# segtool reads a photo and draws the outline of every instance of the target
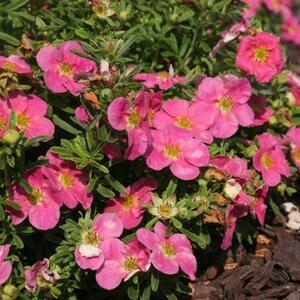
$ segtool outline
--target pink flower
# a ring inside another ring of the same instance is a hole
[[[2,138],[5,132],[8,128],[9,122],[9,115],[6,103],[0,99],[0,138]]]
[[[108,242],[103,249],[105,257],[105,261],[101,268],[97,270],[96,276],[96,280],[100,287],[105,288],[103,289],[111,290],[115,288],[120,284],[122,280],[126,281],[139,271],[147,272],[150,267],[149,258],[147,254],[143,245],[135,238],[125,244],[121,241],[117,239],[113,239]]]
[[[300,169],[300,128],[291,128],[286,135],[286,138],[289,143],[290,143],[291,151],[291,156],[296,166]]]
[[[282,150],[282,145],[283,141],[278,137],[272,135],[268,133],[262,133],[258,138],[260,148],[259,149],[253,158],[253,166],[257,171],[261,172],[266,185],[270,186],[274,186],[278,185],[281,181],[281,175],[288,176],[292,175],[291,174],[289,167]]]
[[[172,233],[166,238],[166,227],[162,222],[157,222],[154,227],[154,232],[144,228],[139,229],[137,232],[137,239],[151,251],[150,256],[150,260],[155,268],[165,274],[172,275],[178,273],[180,267],[182,271],[188,275],[191,280],[195,280],[195,273],[197,269],[197,262],[192,250],[192,245],[185,235],[181,234],[174,234]]]
[[[300,45],[300,25],[296,17],[295,16],[291,16],[291,17],[284,21],[284,22],[281,27],[282,31],[281,37],[282,35],[283,40],[292,42],[296,44],[296,45]]]
[[[161,170],[169,165],[172,173],[177,177],[183,180],[193,180],[200,174],[199,168],[207,165],[209,161],[209,152],[206,146],[193,138],[190,134],[183,134],[170,127],[168,131],[154,130],[151,131],[152,141],[152,147],[147,156],[146,161],[148,167],[155,170]]]
[[[162,105],[162,110],[155,113],[153,120],[153,125],[156,129],[161,130],[165,130],[167,127],[172,126],[179,130],[186,132],[188,132],[197,139],[202,142],[208,143],[212,143],[213,138],[208,129],[211,124],[211,120],[209,119],[200,118],[199,116],[205,113],[203,105],[199,102],[195,103],[179,99],[174,100],[169,100]]]
[[[12,265],[10,262],[6,261],[5,260],[9,252],[10,246],[9,244],[3,244],[5,245],[0,245],[0,285],[4,284],[10,276],[10,275],[12,271]]]
[[[9,94],[9,96],[6,101],[7,105],[7,113],[14,112],[16,116],[16,127],[18,131],[24,130],[26,138],[31,139],[36,137],[45,135],[49,136],[53,136],[54,132],[54,124],[48,119],[45,116],[47,112],[47,103],[43,100],[37,96],[33,95],[27,95],[21,92],[16,91]]]
[[[271,81],[274,77],[280,73],[282,69],[284,64],[284,60],[281,51],[279,40],[276,36],[266,32],[261,32],[253,36],[246,36],[242,38],[238,48],[236,59],[236,63],[237,67],[248,74],[253,75],[258,82],[262,83],[266,83]]]
[[[153,111],[157,106],[157,101],[161,101],[162,95],[155,97],[156,101],[153,101],[154,98],[152,94],[141,91],[131,105],[128,100],[122,97],[115,98],[108,108],[108,121],[113,128],[117,130],[126,130],[128,135],[128,147],[125,153],[124,157],[129,160],[133,160],[145,153],[150,143],[149,139],[150,139],[149,127],[153,117]]]
[[[280,13],[281,12],[283,7],[287,7],[291,6],[292,2],[292,0],[263,0],[264,4],[266,5],[268,9],[276,13]]]
[[[48,259],[44,258],[44,259],[37,262],[29,268],[24,271],[25,283],[25,288],[32,293],[35,293],[37,287],[39,286],[44,287],[49,285],[53,285],[56,281],[60,279],[60,277],[58,273],[54,271],[51,271],[50,268]]]
[[[14,184],[12,188],[12,201],[16,202],[20,206],[20,210],[8,209],[11,215],[12,221],[14,225],[18,225],[28,216],[30,224],[36,228],[42,230],[46,230],[54,228],[58,223],[60,215],[60,209],[61,203],[57,203],[58,199],[53,199],[52,190],[49,186],[47,180],[42,173],[41,167],[28,172],[24,174],[24,178],[32,188],[32,193],[27,193],[19,184]]]
[[[244,20],[248,20],[254,17],[257,13],[261,6],[261,0],[243,0],[241,1],[248,5],[248,8],[245,8],[243,11],[242,15]]]
[[[292,72],[290,72],[288,76],[288,82],[290,85],[291,86],[290,91],[295,99],[295,105],[298,106],[300,105],[300,77],[296,74]]]
[[[273,109],[271,108],[266,106],[266,97],[264,96],[252,96],[250,99],[249,104],[254,112],[254,120],[251,126],[260,126],[267,122],[273,114]]]
[[[135,227],[140,224],[143,218],[144,209],[143,205],[151,202],[152,193],[151,192],[157,188],[157,183],[155,180],[147,178],[141,178],[131,186],[128,185],[126,193],[121,194],[119,198],[112,198],[106,207],[105,212],[114,212],[119,216],[123,223],[125,229],[131,229]]]
[[[59,203],[64,203],[68,208],[72,209],[76,207],[79,202],[85,210],[90,207],[93,200],[92,195],[87,191],[88,178],[83,172],[76,169],[75,165],[71,162],[62,160],[56,155],[52,154],[49,150],[46,155],[49,160],[48,164],[41,169],[43,173],[49,181],[50,186],[55,187],[53,193],[53,197],[59,201]]]
[[[103,265],[104,259],[103,249],[108,241],[114,238],[120,237],[123,231],[123,226],[122,222],[118,216],[114,214],[110,213],[103,213],[102,215],[97,215],[93,222],[92,226],[90,231],[83,231],[81,234],[82,241],[77,246],[75,250],[75,258],[76,262],[80,268],[85,269],[97,270]]]
[[[187,79],[183,76],[174,76],[174,70],[172,66],[173,65],[170,65],[169,72],[161,71],[163,72],[153,73],[141,73],[137,74],[132,78],[135,80],[139,80],[143,81],[143,85],[148,88],[152,88],[156,86],[160,86],[158,87],[163,90],[167,90],[171,88],[174,85],[178,83],[186,83]]]
[[[10,55],[9,57],[1,56],[0,57],[0,69],[5,70],[3,71],[13,72],[19,74],[32,74],[32,71],[29,65],[22,59],[19,56],[15,55]]]
[[[202,113],[201,118],[206,124],[212,119],[212,125],[210,130],[213,135],[218,138],[229,138],[237,132],[239,125],[245,126],[249,126],[253,123],[254,115],[253,111],[247,103],[251,95],[252,90],[249,81],[245,78],[241,78],[231,75],[227,75],[225,76],[212,78],[210,77],[206,78],[200,83],[195,100],[201,102],[205,107],[203,114]]]
[[[75,77],[77,74],[87,72],[95,72],[97,67],[95,62],[72,53],[71,51],[74,50],[84,52],[83,48],[75,41],[67,41],[62,43],[58,49],[51,44],[40,49],[36,57],[38,65],[44,72],[44,80],[46,85],[52,92],[61,93],[68,91],[75,96],[77,96],[81,90],[85,88],[86,85],[76,82]]]
[[[247,167],[247,161],[238,157],[219,156],[215,156],[210,162],[211,165],[224,173],[225,175],[243,179],[248,179],[249,175]]]
[[[256,216],[261,226],[262,225],[263,226],[265,222],[265,216],[267,208],[267,206],[264,202],[269,190],[268,186],[264,185],[262,188],[257,191],[254,197],[251,197],[250,202],[250,210],[252,214]]]

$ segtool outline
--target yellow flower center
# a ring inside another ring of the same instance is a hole
[[[297,163],[300,162],[300,148],[296,148],[293,152],[294,156],[294,158]]]
[[[42,275],[43,274],[38,273],[40,274],[37,274],[36,281],[38,286],[41,287],[46,287],[48,286],[50,282],[45,279]]]
[[[187,117],[181,117],[177,119],[176,124],[179,127],[185,129],[192,129],[192,124],[189,118]]]
[[[132,256],[127,256],[123,264],[123,267],[126,272],[130,273],[138,269],[138,260],[137,258]]]
[[[161,71],[163,72],[159,72],[157,73],[159,78],[162,80],[166,81],[166,79],[167,81],[169,77],[169,73],[165,71]]]
[[[255,207],[257,206],[259,198],[255,197],[252,197],[251,199],[251,203],[252,207],[256,208]]]
[[[167,243],[161,246],[161,250],[165,256],[169,257],[170,258],[174,258],[176,256],[176,252],[174,248],[171,244]]]
[[[4,129],[6,124],[5,120],[1,117],[0,118],[0,129]]]
[[[73,186],[74,180],[73,176],[71,174],[67,173],[62,173],[61,175],[60,173],[59,180],[60,182],[64,187],[69,188]]]
[[[10,62],[6,62],[5,64],[4,62],[4,68],[5,70],[10,72],[14,72],[16,71],[16,67],[15,63]]]
[[[170,144],[165,147],[164,152],[165,156],[173,160],[175,160],[180,156],[181,152],[178,146],[176,145],[174,145]]]
[[[127,197],[126,197],[122,203],[123,208],[127,210],[128,210],[134,207],[137,201],[137,198],[135,196],[131,195]]]
[[[28,126],[29,122],[29,117],[27,115],[20,113],[21,114],[17,114],[16,119],[17,126],[21,127],[25,127]]]
[[[68,77],[72,76],[73,72],[72,66],[69,64],[67,63],[63,63],[59,65],[59,70],[60,74]]]
[[[38,204],[38,203],[42,202],[43,198],[43,194],[41,190],[36,188],[33,188],[31,195],[30,193],[28,198],[30,202],[34,205]]]
[[[128,117],[128,125],[131,127],[136,127],[140,124],[141,120],[141,116],[139,112],[135,109],[132,109]]]
[[[153,125],[154,111],[152,110],[151,109],[148,113],[148,123],[151,125]]]
[[[161,218],[166,219],[170,218],[170,217],[172,214],[173,210],[173,206],[169,203],[168,202],[166,203],[161,204],[158,208],[158,213]]]
[[[266,47],[260,46],[262,47],[258,47],[255,49],[254,56],[255,61],[262,63],[263,63],[267,60],[269,55],[268,51]]]
[[[273,161],[270,155],[266,153],[264,153],[261,157],[260,161],[264,168],[267,169],[271,168],[273,164]]]
[[[276,9],[280,8],[281,2],[280,0],[273,0],[273,4]]]
[[[99,240],[99,238],[98,234],[97,234],[93,232],[88,232],[84,238],[83,239],[84,244],[91,245],[93,245],[98,246],[100,238]]]
[[[288,28],[288,32],[291,34],[296,34],[297,32],[297,30],[295,26],[291,26]]]
[[[96,4],[94,6],[95,8],[97,13],[102,14],[100,15],[105,14],[109,7],[110,3],[108,0],[101,0]]]
[[[220,111],[226,113],[231,112],[231,111],[233,108],[233,102],[231,98],[232,97],[226,96],[222,97],[221,97],[218,102],[218,107]]]

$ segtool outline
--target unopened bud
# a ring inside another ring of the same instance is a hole
[[[3,138],[3,142],[10,144],[14,144],[19,140],[20,136],[18,132],[14,129],[9,129],[4,133]]]

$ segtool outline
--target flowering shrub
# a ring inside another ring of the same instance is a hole
[[[281,215],[279,205],[296,197],[300,160],[300,131],[299,127],[300,76],[291,70],[285,41],[299,47],[300,25],[293,13],[292,1],[243,0],[239,1],[215,0],[191,0],[145,1],[74,0],[70,1],[9,0],[7,4],[0,4],[0,191],[0,299],[122,299],[176,299],[190,292],[188,283],[195,280],[208,265],[207,258],[240,243],[251,243],[255,226],[262,226],[275,215]]]

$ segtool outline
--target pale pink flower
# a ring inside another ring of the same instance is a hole
[[[167,131],[159,130],[151,130],[152,142],[152,147],[146,158],[146,162],[148,167],[155,170],[161,170],[169,165],[172,173],[177,177],[183,180],[193,180],[200,174],[199,168],[207,165],[209,161],[210,157],[208,149],[204,144],[196,140],[188,133],[184,134],[173,128],[169,128]]]
[[[169,100],[162,105],[162,109],[154,114],[153,125],[156,129],[160,130],[164,130],[170,126],[174,126],[178,130],[180,130],[191,133],[191,135],[197,139],[202,142],[208,143],[212,143],[213,139],[212,135],[208,130],[209,126],[211,125],[213,120],[208,118],[203,118],[199,116],[205,113],[205,107],[199,102],[190,102],[185,100],[179,99],[174,100]]]
[[[135,238],[130,240],[126,245],[121,241],[117,239],[113,239],[108,242],[103,249],[105,261],[101,268],[97,270],[96,276],[96,280],[100,287],[105,288],[103,289],[111,290],[119,286],[123,279],[125,282],[138,272],[147,272],[150,267],[149,257],[144,246]]]
[[[262,173],[263,180],[267,186],[274,186],[278,185],[281,181],[281,175],[287,176],[287,177],[291,175],[291,172],[283,152],[282,147],[283,142],[281,138],[272,135],[268,133],[262,133],[258,138],[259,145],[259,149],[256,153],[253,158],[253,165],[256,170]]]
[[[242,0],[242,2],[248,5],[248,8],[244,8],[242,15],[244,20],[248,20],[254,17],[257,13],[261,6],[261,0]]]
[[[153,88],[156,86],[163,90],[167,90],[171,88],[173,85],[178,84],[182,84],[187,82],[187,79],[183,76],[175,76],[173,67],[170,64],[169,72],[164,71],[156,73],[141,73],[137,74],[132,78],[135,80],[139,80],[143,81],[143,85],[148,88]]]
[[[62,203],[53,198],[52,191],[47,180],[43,174],[41,168],[38,168],[25,173],[24,178],[32,188],[32,193],[27,193],[19,184],[14,184],[12,187],[12,201],[16,202],[20,206],[20,210],[15,210],[11,208],[8,208],[14,225],[19,225],[27,216],[31,225],[36,228],[42,230],[46,230],[54,228],[58,223],[60,216],[60,207]]]
[[[300,128],[291,128],[286,135],[286,138],[289,143],[290,143],[291,151],[291,156],[296,166],[300,169]]]
[[[19,74],[32,74],[32,71],[29,65],[22,59],[19,56],[15,55],[10,55],[9,57],[1,56],[0,57],[0,69],[4,70],[5,71],[11,72]]]
[[[197,262],[192,250],[192,246],[187,237],[183,234],[171,233],[167,238],[166,235],[167,228],[162,222],[157,222],[154,227],[154,232],[144,228],[139,229],[137,232],[137,239],[151,251],[150,256],[150,260],[155,268],[163,273],[170,275],[177,274],[180,268],[183,272],[187,274],[191,280],[195,280],[195,273],[197,269]]]
[[[244,36],[239,44],[236,59],[236,63],[237,67],[248,74],[253,75],[258,82],[263,83],[267,83],[271,81],[274,77],[280,73],[283,67],[284,62],[278,37],[266,32],[261,32],[253,36]]]
[[[273,12],[278,13],[282,12],[283,7],[287,7],[291,6],[292,2],[292,0],[262,0],[263,2],[269,10]]]
[[[281,35],[281,36],[283,40],[292,42],[297,45],[300,45],[300,25],[296,17],[295,16],[291,16],[291,17],[284,21],[284,22],[281,27],[282,32]]]
[[[271,107],[267,107],[266,104],[267,98],[264,96],[252,96],[249,101],[248,103],[254,112],[254,118],[253,122],[251,126],[260,126],[267,122],[273,114],[273,110]]]
[[[85,210],[90,207],[93,200],[92,195],[88,191],[87,187],[88,181],[88,177],[81,171],[77,170],[75,164],[71,162],[62,160],[58,156],[53,154],[52,152],[48,151],[46,155],[49,161],[47,165],[42,168],[43,173],[49,181],[50,186],[55,187],[53,191],[53,198],[57,199],[60,203],[64,203],[68,208],[72,209],[76,207],[79,202]]]
[[[63,93],[68,91],[75,96],[77,96],[81,90],[85,88],[85,85],[76,81],[75,76],[80,73],[91,73],[95,72],[97,68],[96,63],[88,59],[82,57],[71,52],[72,50],[76,50],[80,52],[84,52],[83,48],[76,41],[65,41],[57,48],[50,44],[39,50],[36,57],[37,62],[39,66],[44,72],[44,80],[47,87],[52,91],[56,93]]]
[[[81,236],[82,240],[76,247],[75,252],[75,258],[76,262],[81,269],[88,269],[95,270],[99,269],[102,265],[104,261],[103,247],[105,247],[105,243],[114,238],[121,236],[123,229],[123,225],[121,219],[117,215],[110,213],[105,213],[96,216],[94,220],[90,231],[86,232],[86,231],[81,232]]]
[[[157,182],[153,179],[145,178],[141,178],[136,182],[132,185],[127,187],[127,191],[121,195],[117,198],[112,198],[108,203],[105,212],[114,212],[119,216],[123,223],[125,229],[131,229],[135,227],[140,224],[143,218],[144,209],[143,205],[151,203],[152,191],[157,188]]]
[[[49,136],[53,136],[55,128],[53,123],[47,118],[44,116],[46,115],[48,106],[46,102],[39,97],[35,95],[27,95],[24,93],[16,91],[11,92],[6,100],[6,106],[8,114],[14,111],[16,118],[16,129],[20,131],[24,129],[26,138],[31,139],[36,137],[45,135]]]
[[[36,293],[35,292],[38,286],[43,287],[47,287],[54,284],[56,281],[60,279],[60,278],[59,274],[55,271],[51,271],[48,259],[44,258],[44,259],[37,262],[29,268],[27,268],[24,272],[25,284],[25,288],[32,293]]]
[[[202,120],[209,123],[212,118],[213,121],[210,130],[213,135],[218,138],[226,138],[230,137],[236,133],[240,125],[243,126],[249,126],[253,123],[254,115],[253,111],[247,103],[250,98],[252,91],[249,81],[245,78],[241,78],[231,75],[227,75],[223,76],[219,76],[214,78],[208,77],[203,80],[198,87],[197,95],[194,100],[199,101],[206,107],[203,109],[204,113],[200,116]]]
[[[9,252],[10,246],[9,244],[3,244],[5,245],[0,245],[0,285],[4,284],[8,279],[9,278],[12,271],[12,265],[9,261],[5,261],[6,257],[7,257]]]

